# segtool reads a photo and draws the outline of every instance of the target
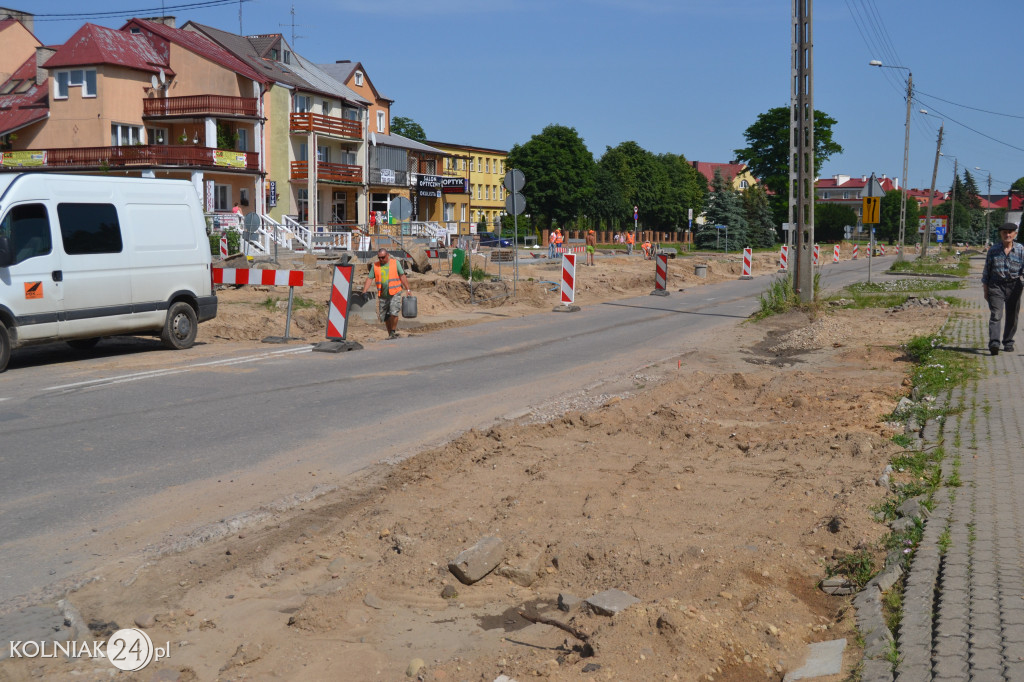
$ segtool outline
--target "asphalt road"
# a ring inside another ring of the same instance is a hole
[[[361,351],[334,355],[308,352],[309,346],[236,351],[200,362],[190,361],[188,352],[165,353],[145,371],[121,371],[106,357],[100,372],[89,368],[93,361],[54,351],[61,361],[13,365],[0,382],[0,612],[49,586],[67,583],[133,542],[151,543],[325,482],[334,481],[374,463],[408,455],[451,433],[527,410],[555,396],[676,355],[700,342],[727,342],[730,327],[758,309],[758,297],[774,278],[761,277],[692,288],[666,297],[649,296],[585,307],[580,312],[532,315],[375,344]],[[866,260],[825,265],[820,285],[829,290],[866,277]],[[891,259],[876,259],[877,274]]]

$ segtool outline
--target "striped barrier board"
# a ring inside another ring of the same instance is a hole
[[[788,245],[781,245],[780,250],[780,262],[779,271],[782,272],[788,271]]]
[[[836,243],[833,250],[833,258],[832,263],[836,263],[840,262],[840,246]]]
[[[439,258],[439,250],[437,249],[426,249],[426,254],[428,258]]]
[[[553,251],[557,254],[563,255],[567,253],[571,253],[575,254],[579,253],[583,253],[585,248],[584,246],[579,246],[575,247],[556,247]]]
[[[227,236],[223,235],[220,240],[220,244],[219,246],[221,259],[225,259],[229,256],[228,249],[228,243]]]
[[[752,279],[751,271],[752,269],[752,248],[743,248],[743,269],[741,279]]]
[[[855,260],[858,258],[859,248],[858,244],[854,244],[853,247],[853,252],[852,259]]]
[[[561,303],[567,306],[571,306],[574,302],[575,288],[575,279],[576,255],[573,253],[567,253],[562,255],[562,265],[561,294],[560,299]]]
[[[270,270],[250,269],[212,268],[213,284],[257,285],[276,286],[303,286],[304,272],[300,270]]]
[[[327,340],[345,340],[347,333],[347,325],[349,302],[352,290],[352,281],[355,267],[349,264],[344,266],[336,266],[332,280],[332,288],[330,298],[326,336]]]
[[[879,244],[878,248],[880,257],[881,256],[885,256],[885,248],[884,244]]]
[[[820,261],[820,248],[818,244],[813,245],[813,257],[812,266],[818,266]]]
[[[667,275],[668,255],[658,255],[655,257],[656,263],[656,290],[667,291]]]

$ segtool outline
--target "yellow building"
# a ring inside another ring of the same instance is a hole
[[[498,230],[500,216],[505,212],[504,205],[506,193],[502,183],[508,151],[475,146],[433,141],[425,143],[450,155],[445,162],[445,174],[466,178],[468,188],[460,222],[471,224],[474,228],[460,232],[475,231],[475,227],[482,221],[486,224],[486,229],[490,231]]]

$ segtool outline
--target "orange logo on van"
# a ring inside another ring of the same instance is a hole
[[[41,280],[36,282],[24,282],[25,292],[25,299],[43,299],[43,289]]]

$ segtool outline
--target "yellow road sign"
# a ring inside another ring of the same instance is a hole
[[[880,205],[880,197],[863,197],[862,220],[862,224],[875,224],[879,223]]]

